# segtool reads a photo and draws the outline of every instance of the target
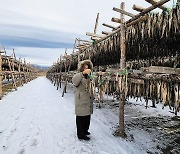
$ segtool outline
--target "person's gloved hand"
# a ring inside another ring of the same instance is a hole
[[[92,69],[85,69],[83,72],[83,74],[90,74],[91,70]]]

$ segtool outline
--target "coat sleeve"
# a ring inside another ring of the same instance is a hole
[[[78,87],[83,77],[82,73],[78,73],[74,75],[72,79],[72,82],[75,87]]]

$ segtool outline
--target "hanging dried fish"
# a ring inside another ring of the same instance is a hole
[[[175,115],[177,115],[177,111],[178,113],[180,109],[180,84],[178,83],[177,82],[174,86],[175,99],[174,100],[175,102],[174,107],[175,111]]]

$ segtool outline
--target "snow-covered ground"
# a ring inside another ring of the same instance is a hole
[[[44,77],[40,77],[32,81],[22,87],[19,87],[17,91],[12,92],[5,96],[0,102],[0,154],[145,154],[147,150],[137,146],[136,143],[128,141],[112,135],[113,131],[112,129],[114,122],[118,120],[118,117],[114,118],[114,115],[111,110],[103,110],[94,108],[94,113],[91,118],[90,135],[91,141],[78,141],[76,134],[76,130],[74,108],[74,100],[73,87],[69,84],[65,97],[61,97],[63,89],[57,90],[49,80]]]
[[[164,107],[163,109],[163,104],[161,103],[155,104],[156,107],[154,108],[152,108],[152,101],[150,100],[148,100],[148,104],[146,109],[145,105],[146,107],[146,103],[144,99],[142,97],[141,100],[136,98],[137,99],[131,98],[129,96],[128,102],[130,102],[137,105],[142,106],[143,106],[143,108],[139,108],[140,111],[141,109],[141,111],[146,113],[146,117],[149,113],[149,115],[158,116],[159,114],[165,116],[173,116],[175,115],[173,110],[173,106],[170,110],[169,106],[164,106]],[[178,111],[177,116],[180,116],[180,112],[179,113]]]

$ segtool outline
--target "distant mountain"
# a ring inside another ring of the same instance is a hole
[[[69,43],[60,42],[56,42],[40,40],[31,38],[19,37],[14,36],[0,35],[0,44],[7,46],[20,47],[32,47],[49,48],[72,48],[73,46],[73,44]]]
[[[47,66],[43,66],[36,64],[31,64],[31,66],[36,68],[41,71],[46,71],[50,68]]]

